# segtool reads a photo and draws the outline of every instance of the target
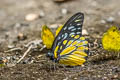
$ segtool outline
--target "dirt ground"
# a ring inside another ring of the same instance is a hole
[[[29,53],[19,64],[15,65],[16,61],[20,58],[27,49],[27,46],[25,49],[24,46],[26,45],[30,42],[36,40],[41,40],[40,34],[42,25],[46,24],[50,28],[51,28],[54,32],[58,25],[60,24],[64,24],[68,19],[70,17],[77,12],[83,12],[85,16],[84,25],[83,24],[83,29],[87,31],[87,37],[92,44],[97,39],[99,45],[101,42],[101,37],[106,30],[112,25],[116,25],[116,26],[120,27],[120,0],[64,0],[64,2],[55,2],[55,0],[1,0],[0,5],[0,56],[1,58],[5,58],[9,60],[7,65],[0,67],[0,80],[120,80],[120,58],[107,58],[102,56],[96,58],[94,56],[89,58],[87,63],[83,66],[72,67],[68,67],[62,66],[58,64],[55,64],[48,59],[45,55],[46,54],[48,50],[44,49],[45,50],[40,51],[37,49],[31,50]],[[90,52],[94,54],[99,54],[101,53],[105,51],[100,47],[94,47],[96,48],[90,47]],[[26,17],[30,14],[34,14],[32,18],[33,19]],[[20,48],[14,51],[7,51],[11,49],[12,48]]]

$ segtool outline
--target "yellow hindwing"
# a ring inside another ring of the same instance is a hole
[[[50,49],[52,46],[53,42],[55,38],[51,30],[45,25],[43,26],[42,27],[41,37],[44,45],[46,45],[47,49]]]
[[[106,31],[108,32],[105,32],[102,38],[102,44],[104,49],[110,51],[120,51],[120,32],[117,27],[113,26]]]

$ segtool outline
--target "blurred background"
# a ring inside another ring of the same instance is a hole
[[[54,32],[56,28],[60,25],[65,23],[72,15],[78,12],[82,12],[85,16],[84,20],[83,29],[84,30],[83,35],[88,35],[93,37],[94,38],[101,38],[101,37],[106,30],[113,25],[120,27],[120,0],[0,0],[0,57],[13,56],[15,56],[19,54],[17,53],[3,53],[10,48],[16,47],[20,47],[29,42],[33,40],[37,40],[41,39],[40,35],[42,27],[45,24]],[[103,79],[112,79],[110,78],[115,76],[113,75],[114,76],[108,75],[107,76],[106,70],[101,71],[100,74],[95,70],[95,73],[93,67],[91,67],[88,65],[86,69],[84,70],[89,72],[86,73],[88,74],[83,74],[86,72],[81,73],[85,77],[79,77],[80,75],[79,76],[80,73],[76,75],[73,75],[73,72],[69,73],[69,74],[61,70],[58,70],[57,74],[53,73],[51,75],[51,72],[48,73],[47,68],[40,67],[40,64],[34,64],[30,65],[25,62],[28,65],[20,65],[20,64],[14,67],[10,68],[4,68],[0,69],[1,80],[5,80],[9,78],[9,80],[21,80],[21,78],[24,80],[48,80],[48,76],[50,80],[54,80],[58,79],[63,80],[70,80],[69,78],[68,75],[72,75],[73,77],[71,80],[75,79],[79,79],[77,80],[84,79],[90,79],[91,77],[91,80],[96,79],[94,80]],[[97,68],[99,67],[93,66],[98,70],[102,69],[100,68],[102,67]],[[109,66],[104,65],[105,68],[106,66],[106,69],[109,69]],[[101,74],[104,74],[105,72],[106,76],[101,76]],[[96,64],[97,66],[101,66],[101,64]],[[22,53],[18,55],[22,55],[24,53]],[[89,70],[93,69],[93,72]],[[88,70],[88,66],[89,67],[91,68]],[[15,57],[15,61],[16,59],[18,57]],[[114,74],[115,72],[111,73]],[[38,57],[38,56],[39,55],[35,56]],[[110,72],[109,70],[107,71]]]
[[[2,0],[0,4],[0,35],[1,33],[0,37],[6,35],[4,34],[9,34],[9,37],[13,37],[17,35],[20,32],[29,33],[29,29],[30,31],[31,29],[30,33],[32,34],[32,32],[37,30],[37,31],[41,30],[41,26],[44,24],[48,25],[48,27],[53,28],[59,27],[57,26],[60,24],[64,24],[68,19],[70,17],[77,12],[83,12],[85,15],[84,27],[83,28],[87,30],[88,33],[96,32],[101,33],[99,32],[103,32],[107,29],[105,28],[111,27],[108,25],[118,25],[120,22],[120,9],[119,7],[120,1],[118,0],[80,0]],[[34,34],[33,38],[35,36]]]

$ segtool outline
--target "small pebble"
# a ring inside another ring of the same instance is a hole
[[[8,48],[11,49],[15,47],[14,45],[8,45]]]
[[[100,23],[105,24],[107,22],[105,20],[101,20]]]
[[[61,13],[65,15],[66,14],[68,13],[68,10],[64,8],[61,10]]]
[[[12,60],[16,60],[16,56],[12,56]]]
[[[115,21],[115,18],[111,16],[105,20],[110,23],[111,23]]]
[[[118,75],[114,75],[114,78],[118,78]]]
[[[8,56],[9,57],[5,57],[9,60],[12,58]]]
[[[6,40],[10,35],[10,32],[6,32],[5,35]]]
[[[96,75],[100,78],[102,76],[100,75]]]
[[[22,33],[19,33],[17,37],[19,41],[20,40],[24,40],[27,39],[27,36]]]
[[[86,65],[81,65],[81,67],[84,67]]]
[[[103,80],[108,80],[108,78],[107,77],[103,77]]]
[[[77,80],[79,78],[76,77],[73,79]]]
[[[56,28],[60,26],[60,24],[52,24],[51,23],[50,28]]]
[[[13,26],[16,28],[22,27],[21,26],[21,24],[19,23],[17,23]]]
[[[82,32],[83,35],[88,35],[88,31],[85,29],[83,29]]]
[[[28,13],[25,17],[25,20],[28,21],[33,21],[37,19],[37,17],[38,19],[40,15],[39,14],[31,13],[29,15]]]
[[[45,15],[46,14],[42,11],[38,14],[40,14],[40,17],[44,17]]]
[[[28,64],[29,60],[28,62],[28,59],[27,59],[21,63],[26,64]]]
[[[21,63],[26,64],[30,64],[34,62],[34,59],[33,61],[31,57],[26,59]]]

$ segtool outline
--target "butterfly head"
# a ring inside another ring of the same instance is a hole
[[[49,51],[46,56],[50,58],[49,59],[53,61],[54,62],[58,62],[59,60],[59,58],[55,59],[57,58],[54,58],[54,55],[52,51]]]

